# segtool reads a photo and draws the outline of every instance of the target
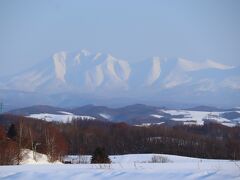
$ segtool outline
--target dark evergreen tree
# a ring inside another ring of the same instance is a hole
[[[7,135],[8,138],[15,140],[17,135],[17,131],[15,125],[13,124],[12,123],[8,130]]]
[[[111,163],[111,162],[104,148],[98,147],[97,147],[94,152],[91,159],[91,163],[94,164],[107,164]]]

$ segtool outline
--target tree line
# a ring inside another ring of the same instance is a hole
[[[204,158],[236,159],[240,159],[240,127],[227,127],[219,124],[209,123],[202,126],[188,126],[180,125],[169,127],[163,124],[144,127],[133,126],[125,123],[118,123],[106,122],[95,120],[87,120],[75,119],[66,123],[52,122],[11,115],[0,115],[0,164],[18,164],[21,160],[21,149],[30,149],[34,152],[38,152],[46,154],[50,161],[61,160],[65,155],[70,154],[75,155],[92,154],[96,148],[101,147],[105,149],[108,154],[152,153],[162,153]],[[15,129],[15,132],[10,129]]]

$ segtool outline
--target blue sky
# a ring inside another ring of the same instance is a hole
[[[9,75],[23,70],[49,57],[55,52],[64,50],[71,51],[76,51],[83,48],[86,48],[94,52],[104,52],[111,53],[115,56],[132,61],[142,60],[154,55],[158,55],[162,57],[182,57],[197,61],[211,59],[224,63],[232,65],[240,65],[240,1],[236,0],[208,0],[190,1],[184,0],[180,1],[142,0],[88,0],[86,1],[76,0],[0,0],[0,76]]]

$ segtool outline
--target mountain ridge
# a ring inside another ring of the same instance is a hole
[[[38,65],[14,76],[10,76],[1,80],[0,86],[0,90],[19,91],[30,93],[42,94],[42,100],[47,104],[60,105],[64,103],[74,105],[79,105],[75,100],[87,97],[103,98],[115,99],[113,98],[126,99],[131,98],[138,99],[135,104],[144,100],[164,102],[169,102],[192,103],[194,98],[197,105],[205,104],[238,106],[240,99],[240,67],[236,67],[222,64],[212,60],[208,60],[201,62],[196,62],[181,58],[161,58],[157,56],[144,60],[132,63],[107,53],[92,53],[82,49],[80,52],[70,53],[63,51],[55,54],[50,58]],[[9,101],[7,94],[2,91],[0,91],[0,96],[4,97],[5,101]],[[20,100],[16,94],[16,101],[20,104],[29,105]],[[86,104],[94,103],[94,98],[91,101],[86,99]],[[26,95],[26,99],[31,99],[31,95]],[[220,100],[224,94],[226,101]],[[61,97],[65,100],[60,101]],[[35,104],[39,102],[31,102]]]
[[[137,125],[156,124],[160,124],[164,123],[168,125],[185,124],[199,125],[203,125],[204,123],[213,122],[219,123],[231,127],[236,125],[240,123],[240,110],[236,108],[228,109],[221,109],[213,107],[203,106],[198,107],[194,107],[190,109],[175,109],[162,107],[152,106],[141,104],[134,104],[126,106],[117,108],[112,108],[104,106],[87,105],[79,107],[71,108],[66,108],[56,107],[45,105],[40,105],[27,107],[13,110],[8,112],[9,114],[19,115],[36,118],[44,118],[59,117],[69,115],[77,117],[91,117],[99,120],[115,122],[125,122],[131,124]],[[55,120],[58,121],[58,119]]]

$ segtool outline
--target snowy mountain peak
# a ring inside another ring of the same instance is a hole
[[[221,64],[211,60],[197,62],[182,58],[175,59],[161,58],[157,56],[141,61],[134,63],[115,57],[111,54],[103,53],[91,53],[85,49],[74,53],[63,51],[56,53],[49,59],[34,67],[17,75],[4,79],[0,84],[2,89],[29,92],[46,92],[50,94],[63,93],[66,97],[61,101],[75,100],[75,95],[79,96],[90,93],[100,97],[105,96],[116,98],[123,97],[137,99],[144,99],[148,101],[168,101],[168,99],[183,102],[192,102],[193,98],[201,104],[209,103],[213,102],[220,103],[223,93],[227,99],[231,99],[231,105],[239,105],[238,103],[232,104],[232,102],[239,102],[240,98],[239,94],[240,86],[240,68]]]
[[[83,52],[84,56],[90,56],[91,54],[91,52],[90,51],[86,49],[82,49],[81,52],[82,54]]]

